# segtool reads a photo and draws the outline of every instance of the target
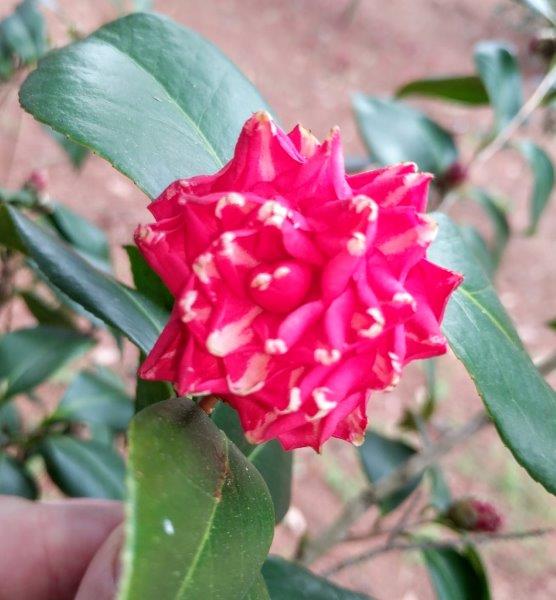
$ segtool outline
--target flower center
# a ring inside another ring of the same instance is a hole
[[[302,303],[311,285],[312,273],[308,266],[292,261],[280,261],[269,265],[262,265],[253,269],[250,279],[250,293],[253,300],[265,310],[276,313],[283,313],[291,311]]]

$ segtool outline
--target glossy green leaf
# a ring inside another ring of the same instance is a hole
[[[22,427],[22,421],[21,416],[14,402],[12,401],[0,405],[0,439],[2,442],[6,441],[16,435],[20,434]]]
[[[441,175],[457,160],[458,154],[451,134],[419,111],[398,101],[356,94],[353,99],[353,104],[357,125],[363,141],[372,159],[381,164],[390,164],[411,161],[416,162],[421,170]]]
[[[430,259],[444,267],[462,273],[466,279],[453,295],[448,305],[443,324],[443,330],[454,352],[468,370],[487,409],[503,441],[510,449],[519,463],[552,493],[556,493],[556,475],[553,458],[556,454],[556,394],[541,377],[524,348],[509,318],[501,304],[486,274],[466,247],[457,226],[445,215],[434,214],[439,226],[439,235],[428,251]]]
[[[489,98],[482,80],[478,76],[468,76],[440,77],[417,80],[408,83],[399,88],[396,92],[396,96],[400,98],[413,95],[458,102],[470,105],[481,105],[489,103]]]
[[[136,246],[126,245],[124,248],[128,256],[132,273],[133,281],[135,288],[151,300],[169,312],[173,308],[174,299],[158,275],[149,266]]]
[[[470,197],[483,208],[493,227],[494,231],[494,241],[491,252],[494,268],[496,268],[499,264],[510,237],[510,227],[506,211],[498,199],[480,188],[473,188],[470,192]]]
[[[253,445],[246,440],[236,411],[221,401],[213,411],[212,418],[216,425],[225,432],[227,436],[255,466],[263,477],[269,489],[274,504],[276,523],[280,522],[288,511],[291,499],[291,488],[293,453],[284,451],[277,440],[272,440],[263,444]]]
[[[437,600],[491,600],[487,577],[479,555],[471,546],[462,551],[458,551],[454,549],[427,549],[422,552],[436,596]]]
[[[143,598],[206,598],[226,600],[245,596],[255,582],[273,537],[274,516],[271,499],[261,476],[243,455],[191,400],[173,399],[150,406],[136,415],[130,428],[129,477],[129,503],[127,511],[127,530],[120,600]]]
[[[364,471],[371,483],[376,483],[393,472],[404,464],[417,451],[403,441],[389,438],[368,429],[365,436],[365,441],[358,449]],[[422,475],[416,477],[402,488],[381,502],[380,507],[383,514],[390,512],[400,505],[417,487],[422,479]]]
[[[167,319],[167,313],[135,290],[130,289],[95,268],[67,245],[11,207],[0,205],[0,242],[24,252],[33,259],[38,270],[56,287],[85,309],[126,336],[140,348],[147,352],[151,349],[159,335]]]
[[[538,145],[528,140],[522,140],[517,146],[527,161],[531,169],[533,176],[533,189],[530,202],[529,234],[533,234],[536,231],[540,218],[547,206],[551,196],[554,186],[555,176],[554,167],[550,158],[546,152]]]
[[[47,46],[45,23],[42,14],[38,11],[38,0],[25,0],[18,5],[13,13],[0,22],[0,80],[6,80],[10,78],[14,71],[20,67],[34,62],[46,52]]]
[[[523,103],[522,80],[516,57],[512,49],[503,43],[492,41],[486,41],[478,44],[475,49],[475,62],[477,70],[483,82],[495,115],[495,129],[500,130],[516,115]]]
[[[153,14],[132,14],[106,25],[88,37],[45,57],[20,89],[21,105],[37,119],[93,150],[129,177],[151,197],[155,197],[171,182],[177,179],[216,171],[231,158],[241,126],[251,113],[267,106],[252,85],[223,54],[199,35],[162,16]]]
[[[270,600],[270,596],[264,579],[261,573],[256,579],[254,583],[248,593],[244,596],[243,600]]]
[[[58,144],[63,150],[65,152],[74,168],[78,170],[82,166],[89,154],[88,149],[84,146],[76,143],[61,133],[58,132],[47,126],[45,128],[49,134]]]
[[[111,378],[107,377],[103,371],[94,372],[88,371],[82,371],[71,383],[51,418],[53,420],[59,420],[73,422],[81,422],[102,425],[116,431],[121,431],[125,430],[134,412],[132,400],[126,392],[122,382],[117,383]]]
[[[116,499],[122,499],[124,495],[125,464],[122,458],[114,448],[93,440],[83,440],[67,435],[60,435],[56,434],[48,437],[36,448],[44,460],[48,474],[57,486],[67,495],[73,497],[86,497]]]
[[[104,271],[110,271],[110,253],[108,240],[104,232],[89,221],[71,210],[65,206],[60,204],[54,204],[51,211],[47,214],[47,218],[62,239],[69,243],[78,253],[86,258],[95,266]]]
[[[265,562],[262,569],[263,574],[271,600],[368,600],[369,596],[354,592],[336,585],[322,577],[314,574],[306,568],[277,556],[270,556]]]
[[[24,464],[9,455],[4,453],[0,453],[0,494],[5,495],[13,495],[35,500],[38,496],[38,489],[35,481],[32,476],[27,470]]]
[[[73,320],[66,310],[60,306],[56,306],[44,299],[32,290],[21,291],[20,295],[30,312],[41,325],[49,325],[70,328],[75,328],[75,324]]]
[[[39,326],[31,328],[22,329],[11,332],[0,337],[0,379],[2,391],[0,395],[0,400],[4,401],[17,394],[27,392],[53,375],[70,361],[81,355],[92,347],[93,341],[89,337],[65,328],[58,328],[47,326]]]
[[[486,274],[491,278],[493,277],[496,269],[493,257],[485,240],[480,233],[475,227],[466,225],[460,225],[459,229],[460,233],[468,248],[473,254],[475,258],[481,265]]]
[[[525,4],[535,11],[549,20],[552,24],[556,25],[556,3],[552,0],[522,0],[524,4]]]

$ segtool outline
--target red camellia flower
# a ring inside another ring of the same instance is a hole
[[[417,172],[415,164],[403,164],[349,176],[345,174],[339,131],[335,128],[322,144],[299,125],[286,135],[265,112],[255,114],[244,125],[232,159],[219,173],[173,182],[149,208],[157,222],[137,228],[135,240],[150,266],[159,274],[176,299],[169,323],[139,371],[144,379],[172,381],[180,394],[215,394],[236,408],[249,440],[258,443],[276,437],[287,450],[308,445],[317,449],[332,436],[360,443],[366,427],[366,403],[373,390],[391,390],[398,382],[405,363],[445,353],[447,345],[439,326],[448,297],[461,281],[461,277],[426,260],[426,249],[435,236],[436,223],[424,213],[431,175]]]

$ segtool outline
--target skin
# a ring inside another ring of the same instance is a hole
[[[0,535],[1,543],[0,566],[0,600],[111,600],[115,597],[119,572],[119,556],[123,535],[121,526],[123,515],[121,504],[113,501],[82,499],[76,499],[53,502],[32,502],[12,496],[0,496]]]

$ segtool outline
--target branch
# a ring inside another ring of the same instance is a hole
[[[498,534],[489,533],[481,534],[467,534],[456,539],[443,541],[387,543],[339,562],[335,565],[322,573],[322,575],[327,577],[336,573],[348,567],[356,565],[366,561],[378,555],[398,550],[403,551],[408,551],[432,549],[446,549],[455,548],[471,544],[480,545],[495,542],[522,539],[532,537],[538,537],[554,533],[556,529],[535,529],[519,532],[513,532]]]
[[[556,66],[554,66],[548,72],[534,92],[513,118],[498,134],[495,138],[473,157],[468,165],[468,170],[474,167],[480,167],[489,160],[500,150],[540,104],[548,92],[556,81]]]
[[[371,506],[379,503],[404,486],[416,477],[421,475],[425,469],[436,462],[456,446],[469,438],[488,424],[490,420],[487,414],[481,411],[459,429],[449,432],[421,452],[412,456],[399,468],[387,477],[383,478],[373,486],[364,490],[357,496],[346,504],[343,512],[331,526],[314,539],[307,541],[300,557],[303,564],[309,564],[326,552],[337,543],[345,539],[350,528],[367,510]]]

